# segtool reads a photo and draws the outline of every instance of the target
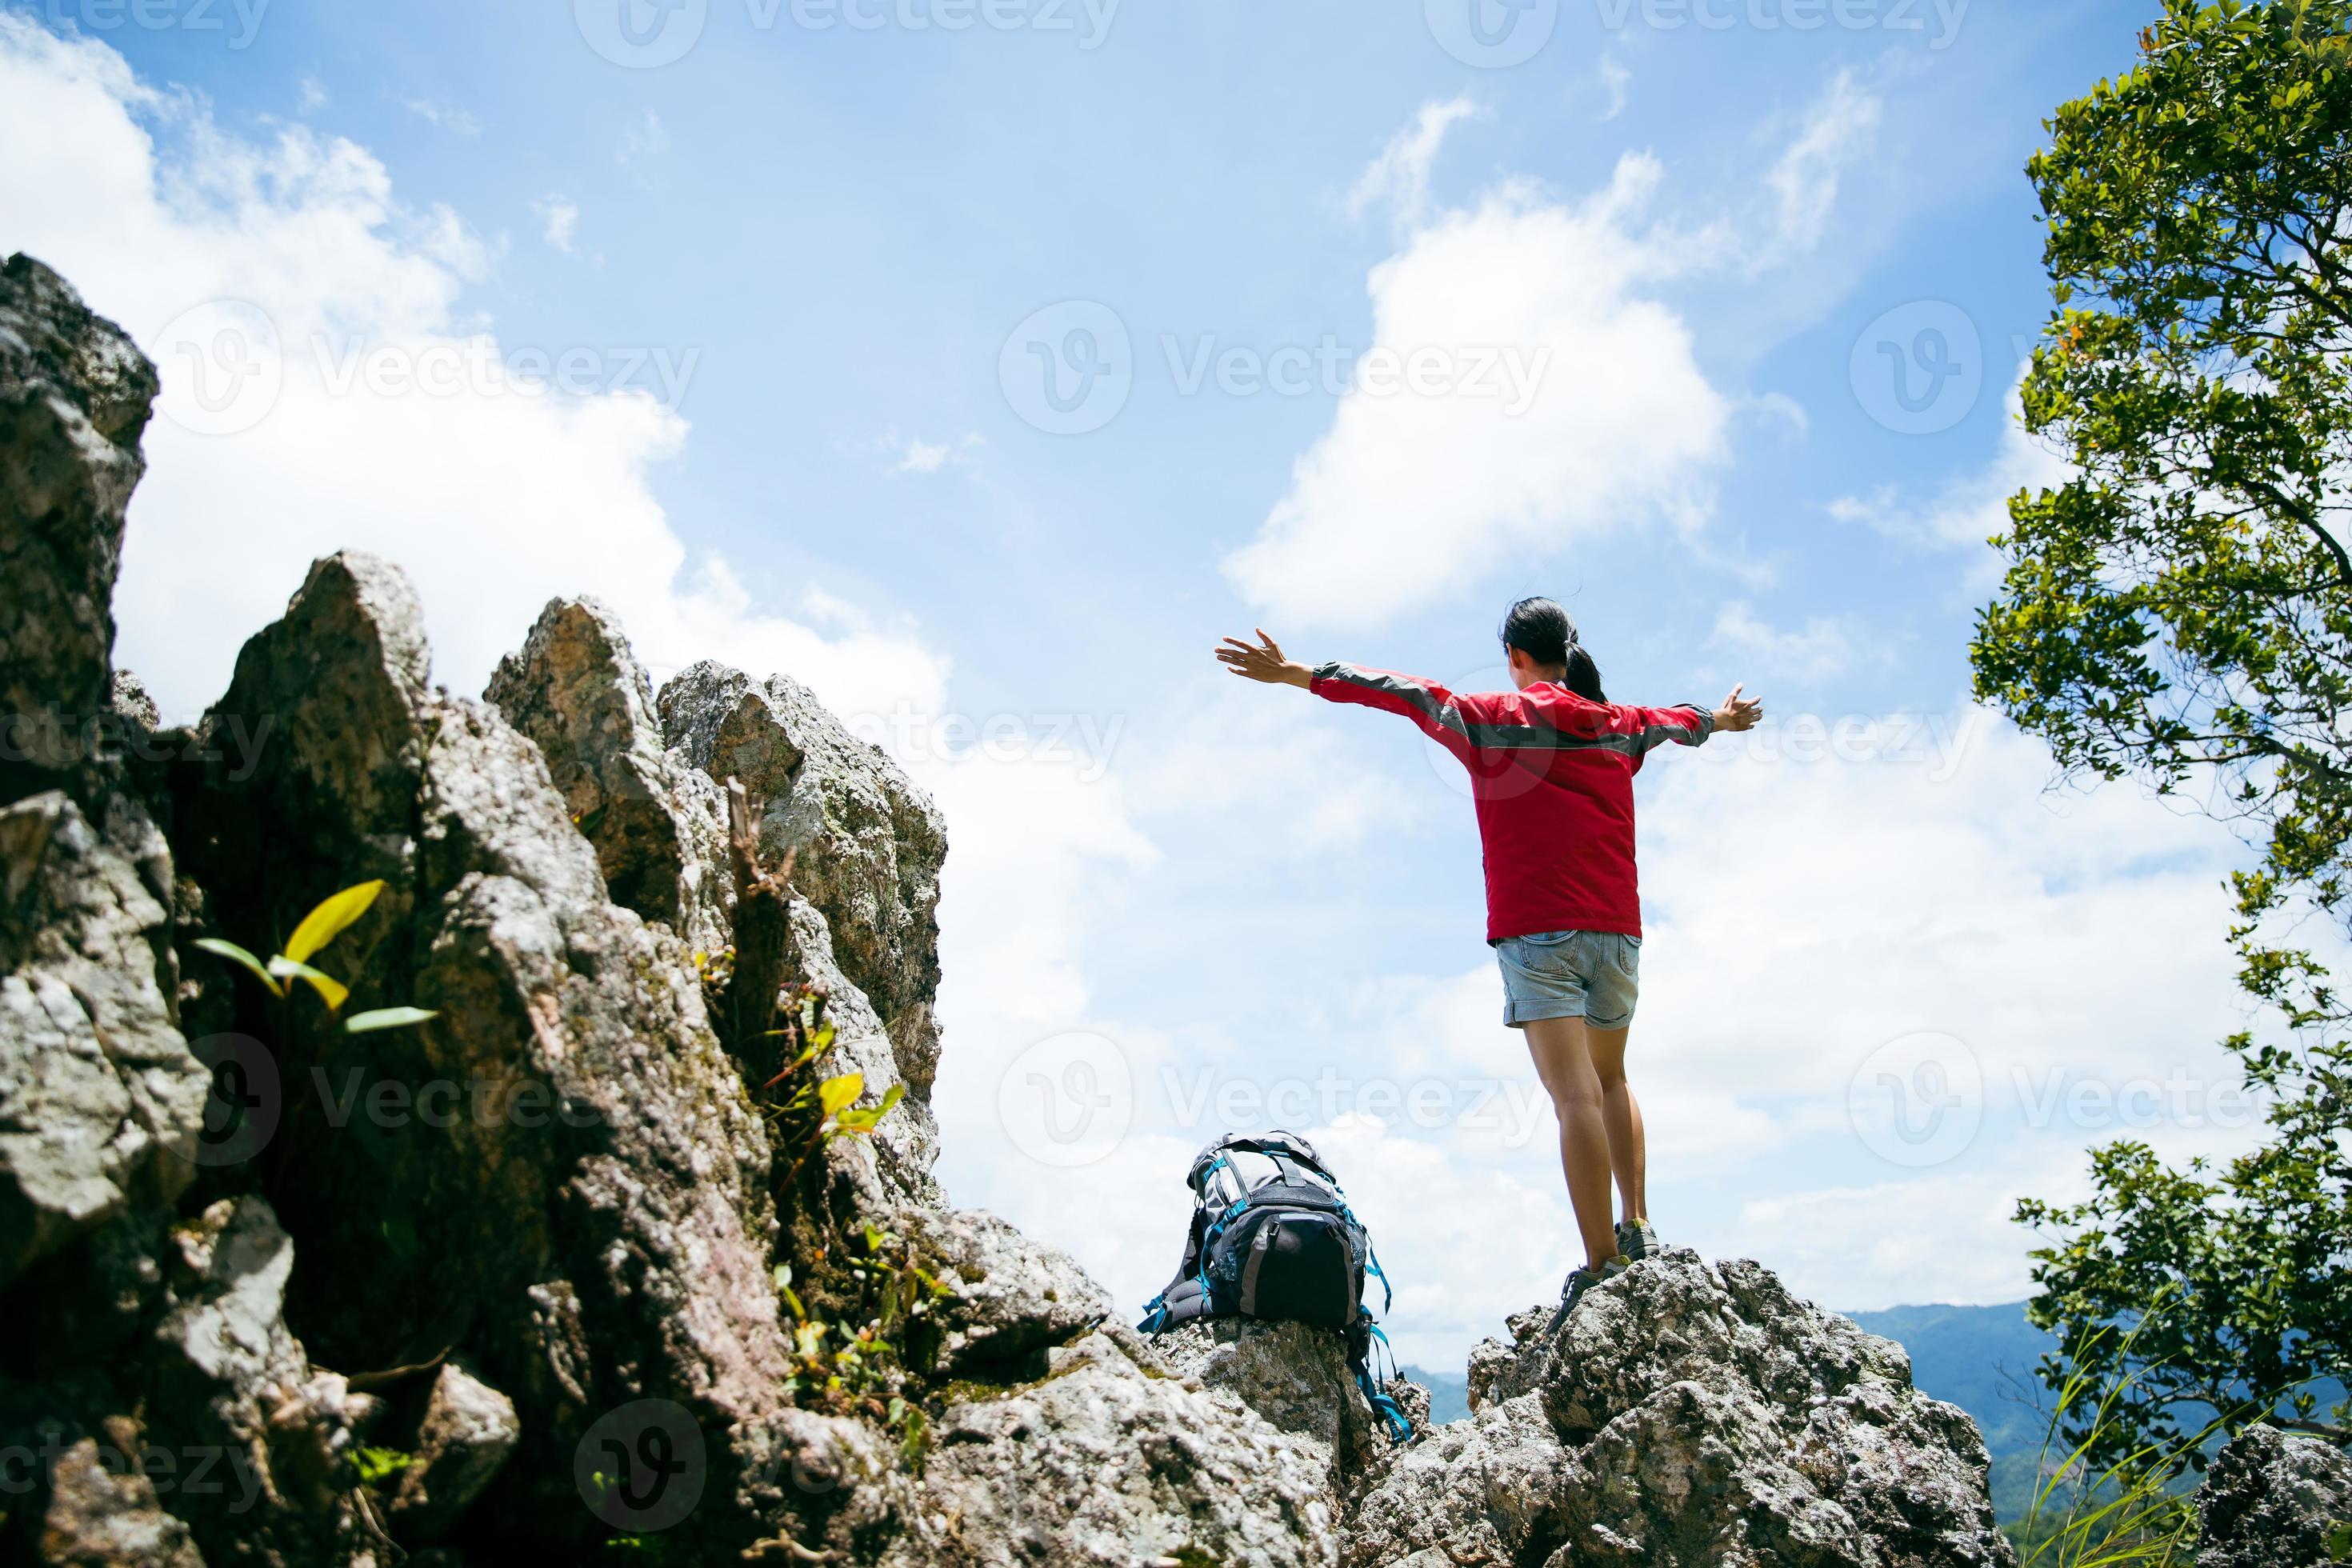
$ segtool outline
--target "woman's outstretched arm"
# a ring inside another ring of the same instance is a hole
[[[1296,685],[1330,701],[1368,706],[1406,717],[1425,733],[1465,761],[1471,752],[1469,726],[1486,712],[1476,699],[1459,697],[1439,683],[1407,675],[1334,661],[1311,668],[1287,658],[1271,637],[1258,628],[1256,644],[1229,637],[1215,653],[1234,674],[1262,682]]]

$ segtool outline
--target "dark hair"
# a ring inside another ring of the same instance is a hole
[[[1545,597],[1521,598],[1508,608],[1499,631],[1505,647],[1521,651],[1541,668],[1566,668],[1564,685],[1578,695],[1596,702],[1607,702],[1595,660],[1580,644],[1574,622],[1556,602]]]

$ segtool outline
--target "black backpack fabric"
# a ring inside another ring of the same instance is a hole
[[[1411,1438],[1412,1426],[1373,1369],[1375,1353],[1387,1352],[1386,1339],[1363,1299],[1367,1276],[1381,1279],[1384,1315],[1390,1303],[1389,1285],[1365,1228],[1350,1209],[1336,1179],[1309,1142],[1295,1133],[1277,1130],[1222,1137],[1198,1153],[1186,1178],[1196,1201],[1178,1272],[1149,1307],[1139,1331],[1156,1334],[1202,1318],[1234,1317],[1299,1321],[1344,1332],[1358,1383],[1395,1442]]]

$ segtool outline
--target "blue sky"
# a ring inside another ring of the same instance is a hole
[[[0,8],[0,245],[53,261],[164,363],[167,393],[126,553],[121,655],[176,712],[200,710],[314,554],[351,543],[394,556],[419,579],[446,679],[472,690],[551,593],[595,591],[618,605],[656,670],[706,655],[801,676],[938,791],[950,818],[941,1111],[950,1190],[1066,1243],[1133,1303],[1174,1264],[1185,1154],[1229,1124],[1287,1119],[1326,1136],[1404,1292],[1393,1326],[1407,1359],[1452,1360],[1506,1311],[1556,1289],[1570,1235],[1521,1047],[1500,1026],[1467,795],[1404,725],[1225,679],[1207,656],[1219,634],[1265,624],[1294,652],[1498,684],[1492,626],[1519,593],[1560,596],[1622,699],[1711,701],[1746,679],[1774,717],[1749,741],[1655,755],[1640,783],[1649,935],[1632,1068],[1652,1110],[1653,1210],[1668,1238],[1762,1258],[1834,1305],[2015,1299],[2026,1283],[2013,1197],[2071,1191],[2085,1144],[2128,1131],[2179,1153],[2249,1136],[2212,1041],[2239,1020],[2221,944],[2227,837],[2129,790],[2052,795],[2047,752],[1967,703],[1966,642],[2005,492],[2062,471],[2016,429],[2009,393],[2048,303],[2025,163],[2053,105],[2124,65],[2150,5],[1755,0],[1287,5],[709,0],[376,6],[12,0]],[[268,372],[209,400],[187,349],[254,344]],[[528,396],[481,364],[533,367],[572,366],[561,391]],[[1425,360],[1427,386],[1376,388],[1382,351]]]

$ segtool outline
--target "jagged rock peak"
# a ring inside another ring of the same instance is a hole
[[[54,722],[33,729],[48,742],[14,747],[0,777],[9,800],[46,786],[37,773],[67,770],[85,760],[74,737],[108,706],[114,626],[110,601],[120,564],[125,507],[144,467],[139,441],[159,387],[154,370],[119,327],[89,310],[70,286],[45,265],[19,252],[0,265],[0,715],[21,726],[36,716],[54,716]]]
[[[1991,1516],[1983,1441],[1967,1414],[1916,1392],[1903,1349],[1791,1296],[1772,1273],[1748,1260],[1708,1266],[1688,1249],[1671,1249],[1588,1294],[1556,1342],[1544,1337],[1551,1309],[1532,1309],[1511,1319],[1512,1338],[1477,1346],[1469,1364],[1474,1415],[1401,1453],[1364,1492],[1352,1518],[1344,1560],[1352,1568],[1402,1562],[1542,1563],[1548,1568],[1638,1563],[1671,1568],[1731,1563],[1815,1568],[1995,1568],[2014,1561]]]
[[[520,652],[502,658],[485,694],[515,727],[537,743],[574,819],[594,847],[613,900],[678,931],[696,951],[713,952],[726,945],[730,905],[723,799],[715,781],[667,749],[649,682],[616,616],[596,599],[558,599],[546,605]]]
[[[665,731],[688,760],[719,781],[736,776],[764,804],[761,847],[772,857],[799,851],[794,884],[825,915],[839,967],[868,997],[888,1033],[911,1096],[927,1100],[936,1069],[939,1043],[931,1005],[939,984],[937,905],[947,845],[944,822],[933,803],[878,746],[859,741],[802,685],[782,674],[761,681],[708,660],[690,667],[663,687],[657,699]]]

